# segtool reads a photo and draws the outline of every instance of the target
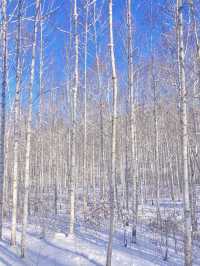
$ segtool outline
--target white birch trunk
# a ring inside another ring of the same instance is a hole
[[[26,149],[25,162],[25,172],[24,189],[24,193],[23,214],[22,226],[21,247],[21,257],[25,257],[26,239],[27,222],[28,218],[28,199],[29,193],[30,171],[30,162],[31,140],[31,135],[32,113],[32,97],[33,85],[35,74],[35,68],[36,52],[37,34],[38,30],[39,12],[40,0],[36,0],[35,4],[36,4],[36,12],[34,24],[34,33],[32,49],[31,71],[30,76],[29,90],[28,107],[27,129]]]
[[[94,28],[94,35],[95,49],[96,65],[97,69],[97,73],[98,89],[100,93],[100,198],[103,200],[105,196],[105,178],[104,159],[104,134],[103,115],[103,107],[104,109],[103,102],[103,94],[102,85],[100,74],[100,70],[99,53],[97,37],[96,20],[97,20],[96,15],[96,2],[94,2],[93,20]]]
[[[113,233],[114,229],[114,191],[115,183],[116,161],[116,135],[117,113],[117,80],[116,67],[114,50],[113,29],[113,14],[112,10],[113,10],[112,6],[113,4],[112,0],[109,0],[109,40],[110,56],[112,71],[112,80],[113,96],[113,100],[112,121],[112,125],[111,156],[111,169],[109,181],[109,189],[110,207],[110,211],[109,240],[107,250],[106,266],[111,266],[112,252]]]
[[[13,176],[13,186],[12,197],[13,195],[12,202],[12,218],[11,239],[11,245],[16,245],[16,231],[17,209],[17,204],[18,182],[18,170],[19,162],[18,164],[19,144],[19,127],[20,105],[20,95],[21,87],[20,89],[21,71],[20,57],[21,45],[21,9],[22,1],[20,0],[18,4],[18,22],[17,31],[16,62],[16,88],[15,95],[14,116],[14,144],[13,151],[14,155]]]
[[[87,192],[86,188],[87,176],[87,136],[87,65],[88,41],[88,8],[89,3],[86,0],[86,5],[85,32],[85,38],[84,57],[84,142],[83,166],[83,206],[84,214],[87,208]]]
[[[6,0],[2,0],[1,6],[2,10],[2,84],[1,88],[0,107],[0,239],[2,239],[3,216],[3,198],[4,178],[4,165],[5,159],[4,161],[5,153],[5,149],[4,145],[5,139],[5,111],[6,113],[5,106],[5,96],[7,84],[7,13],[7,2]]]
[[[187,91],[186,87],[185,68],[185,57],[183,29],[183,0],[177,0],[177,4],[178,26],[177,24],[178,30],[178,51],[179,59],[178,57],[179,69],[179,84],[181,92],[181,123],[182,129],[181,127],[182,145],[182,156],[183,178],[183,183],[184,205],[184,246],[185,266],[192,266],[192,236],[191,213],[190,199],[189,186],[189,182],[188,159],[188,128],[187,105]]]
[[[132,18],[131,9],[132,1],[128,0],[127,18],[128,34],[128,86],[130,97],[130,119],[131,141],[131,164],[133,183],[133,221],[132,236],[132,240],[135,244],[136,242],[136,238],[137,216],[137,211],[138,207],[137,206],[137,193],[138,195],[137,186],[138,173],[137,168],[137,159],[136,138],[136,122],[135,93],[133,81],[133,50],[132,29]]]
[[[72,122],[71,143],[71,171],[69,183],[69,216],[69,235],[73,235],[74,234],[75,224],[75,193],[76,173],[76,143],[76,124],[77,100],[78,80],[79,80],[78,73],[78,65],[79,61],[78,54],[79,56],[78,48],[79,44],[77,27],[78,23],[77,4],[77,0],[74,0],[74,28],[75,48],[75,62],[74,81],[74,85],[72,93]]]

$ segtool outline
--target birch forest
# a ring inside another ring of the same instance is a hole
[[[118,266],[200,266],[200,62],[200,0],[0,0],[0,266]]]

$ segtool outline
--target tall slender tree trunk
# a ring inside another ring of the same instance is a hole
[[[135,244],[136,240],[136,236],[137,218],[137,209],[138,211],[137,202],[137,193],[138,195],[137,186],[138,173],[137,168],[137,159],[136,138],[136,122],[135,93],[133,81],[133,50],[132,29],[132,20],[131,7],[132,1],[128,0],[127,7],[128,7],[127,11],[127,15],[128,37],[128,87],[130,98],[130,119],[131,141],[131,167],[132,171],[131,172],[133,179],[133,221],[132,236],[132,240]]]
[[[189,182],[188,159],[188,128],[187,105],[187,91],[186,87],[185,68],[185,57],[183,27],[183,0],[177,0],[177,4],[178,26],[177,24],[178,30],[178,53],[179,59],[178,57],[179,69],[179,84],[181,92],[181,126],[182,148],[182,158],[183,174],[183,178],[184,210],[184,248],[185,262],[185,266],[192,266],[192,233],[191,214]]]
[[[88,41],[88,6],[89,4],[87,0],[86,3],[86,9],[85,28],[85,38],[84,57],[84,141],[83,164],[83,204],[84,212],[86,211],[87,205],[87,192],[86,188],[87,176],[87,65]]]
[[[112,252],[113,233],[114,229],[114,194],[116,167],[116,136],[117,114],[117,91],[118,91],[116,68],[114,49],[113,28],[113,10],[112,6],[113,4],[112,0],[109,0],[109,40],[110,56],[112,71],[112,83],[113,93],[113,97],[112,124],[112,130],[111,151],[111,169],[109,181],[109,188],[110,210],[110,215],[109,236],[109,240],[107,250],[106,266],[111,266]]]
[[[152,53],[151,68],[151,85],[153,92],[153,103],[154,101],[153,110],[153,115],[154,135],[154,165],[155,185],[155,196],[156,200],[157,216],[158,222],[159,224],[161,220],[160,205],[160,180],[159,161],[159,142],[158,125],[157,98],[157,91],[155,79],[154,68],[154,58]]]
[[[37,38],[38,26],[39,16],[39,12],[40,0],[36,0],[35,5],[36,3],[36,11],[34,23],[34,32],[32,50],[31,70],[30,77],[29,89],[28,108],[27,129],[26,147],[25,162],[25,172],[24,189],[24,193],[23,214],[22,226],[21,247],[21,256],[23,257],[25,256],[26,240],[27,221],[28,217],[28,201],[29,193],[30,171],[30,158],[31,144],[31,140],[32,108],[32,97],[33,85],[35,74],[36,49]]]
[[[125,143],[126,141],[125,146],[125,203],[127,214],[129,214],[129,173],[128,169],[129,165],[128,161],[130,161],[128,159],[129,155],[128,157],[129,152],[128,154],[129,148],[128,150],[129,145],[128,138],[129,140],[128,133],[129,122],[128,115],[128,99],[127,102],[127,110],[125,125],[126,123],[125,128],[126,136]]]
[[[78,49],[79,42],[78,37],[78,28],[77,30],[78,23],[77,4],[77,0],[74,0],[74,31],[75,51],[75,60],[74,81],[74,86],[72,90],[72,121],[71,142],[71,171],[69,183],[69,210],[70,214],[69,219],[69,234],[72,235],[74,234],[75,224],[75,187],[77,170],[76,167],[76,122],[77,102],[78,81],[79,80],[78,73],[79,54]]]
[[[39,106],[39,114],[38,112],[39,122],[38,129],[40,133],[38,142],[40,147],[40,169],[39,174],[40,194],[40,200],[41,204],[40,205],[40,213],[42,220],[42,237],[46,236],[45,235],[45,230],[44,221],[45,215],[46,209],[45,211],[44,192],[44,165],[45,161],[44,156],[44,146],[43,127],[42,125],[43,121],[44,101],[44,94],[43,96],[44,90],[43,79],[44,59],[43,36],[43,29],[42,8],[42,4],[40,1],[40,22],[39,20],[40,28],[40,53],[39,57],[40,57],[39,63],[40,61],[39,80],[40,91]]]
[[[16,88],[15,95],[14,116],[14,145],[13,149],[14,155],[13,178],[13,195],[12,218],[11,242],[11,245],[16,245],[16,229],[17,209],[17,202],[18,174],[18,170],[19,162],[18,164],[19,143],[19,126],[20,104],[20,95],[21,87],[20,89],[21,71],[20,57],[21,45],[21,15],[22,1],[20,0],[18,6],[18,19],[17,34],[16,55]]]
[[[3,216],[3,198],[4,178],[4,173],[5,153],[5,144],[4,146],[5,138],[5,111],[6,113],[5,106],[5,96],[7,84],[7,2],[6,0],[2,0],[1,6],[2,10],[2,80],[0,104],[0,239],[2,239]]]
[[[104,134],[103,115],[103,107],[104,109],[103,102],[103,92],[101,79],[100,72],[99,52],[98,45],[97,37],[96,18],[96,2],[94,2],[93,16],[94,32],[95,52],[97,72],[97,79],[98,89],[100,93],[100,198],[103,199],[104,199],[105,195],[105,178],[104,159]]]
[[[154,142],[154,155],[153,153],[154,169],[155,183],[154,196],[156,201],[157,217],[157,221],[159,224],[161,220],[160,207],[160,182],[159,163],[159,152],[158,147],[159,149],[159,145],[158,137],[159,139],[158,130],[158,121],[157,102],[157,87],[155,78],[154,59],[153,39],[153,1],[151,0],[151,38],[150,42],[151,58],[150,73],[151,87],[153,94],[153,124],[154,136],[153,134]]]

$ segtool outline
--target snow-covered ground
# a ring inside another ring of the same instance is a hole
[[[17,248],[10,247],[9,243],[10,235],[10,230],[8,226],[4,228],[4,240],[0,242],[0,266],[21,266],[25,265],[52,266],[95,266],[105,265],[106,252],[107,238],[107,234],[102,233],[87,229],[83,227],[78,227],[75,237],[67,237],[62,233],[48,234],[45,239],[41,239],[38,232],[34,226],[29,226],[29,229],[27,243],[28,248],[26,258],[22,259],[20,257],[20,251],[19,247],[20,239],[20,231],[17,236],[18,244]],[[149,240],[147,236],[142,236],[138,235],[138,244],[129,244],[127,248],[123,246],[122,236],[122,232],[119,231],[114,239],[113,256],[112,265],[129,266],[152,266],[156,265],[177,266],[183,265],[182,255],[181,257],[180,254],[171,253],[167,262],[163,260],[158,248]]]
[[[108,229],[106,220],[96,214],[95,218],[97,223],[92,223],[91,216],[89,220],[90,224],[81,219],[81,214],[77,221],[76,232],[73,237],[66,237],[64,233],[67,227],[67,218],[65,214],[61,212],[57,216],[52,215],[42,222],[37,216],[32,216],[29,222],[27,238],[27,251],[24,260],[20,256],[20,249],[21,227],[19,222],[17,234],[17,245],[15,248],[10,246],[10,224],[5,224],[3,232],[3,241],[0,241],[0,266],[86,266],[104,266],[106,259],[106,251],[108,239]],[[184,265],[183,260],[183,239],[181,231],[181,227],[182,223],[181,218],[182,214],[182,206],[180,202],[173,204],[171,201],[163,200],[161,206],[162,219],[167,218],[170,214],[174,214],[171,219],[174,223],[169,224],[170,228],[175,224],[180,224],[175,228],[176,238],[176,252],[175,249],[175,242],[172,234],[168,234],[168,258],[166,262],[163,259],[166,249],[165,244],[165,233],[160,243],[160,234],[152,227],[155,215],[155,206],[152,206],[151,202],[147,203],[143,207],[139,206],[139,221],[137,231],[137,244],[131,244],[131,228],[126,226],[126,238],[128,243],[127,247],[124,247],[124,228],[120,223],[116,223],[116,227],[113,244],[112,266],[119,266],[180,266]],[[194,244],[194,266],[200,266],[198,238]],[[42,226],[45,231],[45,238],[41,238]]]

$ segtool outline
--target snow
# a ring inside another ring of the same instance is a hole
[[[18,230],[17,239],[17,247],[10,247],[9,243],[10,235],[10,229],[8,225],[4,229],[4,240],[0,242],[0,266],[21,266],[25,265],[30,266],[36,265],[41,266],[101,266],[105,265],[106,249],[108,237],[106,233],[94,231],[83,227],[78,227],[75,236],[66,237],[62,232],[47,235],[45,239],[41,239],[38,232],[34,226],[29,226],[27,241],[28,250],[24,259],[20,258],[20,230]],[[122,232],[118,231],[115,235],[113,246],[113,250],[112,265],[129,266],[154,266],[158,265],[165,266],[180,266],[184,264],[182,258],[171,253],[168,262],[163,261],[158,249],[155,245],[151,243],[147,237],[139,235],[137,244],[132,244],[129,242],[127,248],[123,246],[122,236]]]

